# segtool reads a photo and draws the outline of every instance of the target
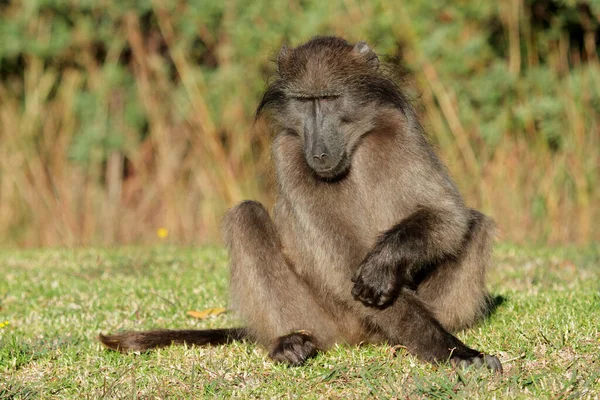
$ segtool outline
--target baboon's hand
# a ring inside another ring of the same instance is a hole
[[[391,302],[397,293],[399,288],[396,265],[388,262],[381,252],[375,252],[368,255],[358,268],[352,279],[354,286],[352,290],[352,295],[358,300],[369,306],[383,307]]]

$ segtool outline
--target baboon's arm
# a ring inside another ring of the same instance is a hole
[[[467,222],[458,209],[450,211],[444,211],[431,208],[420,208],[381,235],[375,245],[365,258],[355,273],[352,280],[355,284],[352,293],[355,298],[368,305],[381,307],[391,302],[402,287],[411,283],[421,270],[436,261],[459,252],[467,227]]]

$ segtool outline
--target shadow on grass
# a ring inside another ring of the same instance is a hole
[[[496,312],[499,307],[508,301],[507,297],[502,295],[491,295],[488,297],[487,306],[487,311],[485,317],[486,318],[488,318]]]

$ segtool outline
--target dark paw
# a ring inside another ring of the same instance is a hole
[[[353,297],[368,306],[382,307],[390,303],[394,298],[398,291],[399,285],[397,278],[396,267],[377,262],[376,257],[368,257],[361,265],[352,279],[354,286],[352,290]]]
[[[481,353],[475,356],[458,356],[452,357],[451,361],[453,365],[461,368],[465,368],[473,366],[477,368],[486,367],[490,370],[496,373],[502,373],[502,366],[498,358],[495,356]]]
[[[295,332],[288,335],[283,336],[276,339],[269,353],[269,357],[278,362],[286,363],[292,366],[300,366],[309,358],[317,354],[316,342],[312,335],[306,332]]]

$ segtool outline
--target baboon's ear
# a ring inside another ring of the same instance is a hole
[[[365,41],[360,41],[354,46],[353,53],[362,58],[374,69],[377,69],[379,65],[379,59],[375,53]]]
[[[289,50],[287,46],[283,45],[280,50],[277,57],[277,65],[279,73],[282,73],[285,67],[285,63],[289,54]]]

